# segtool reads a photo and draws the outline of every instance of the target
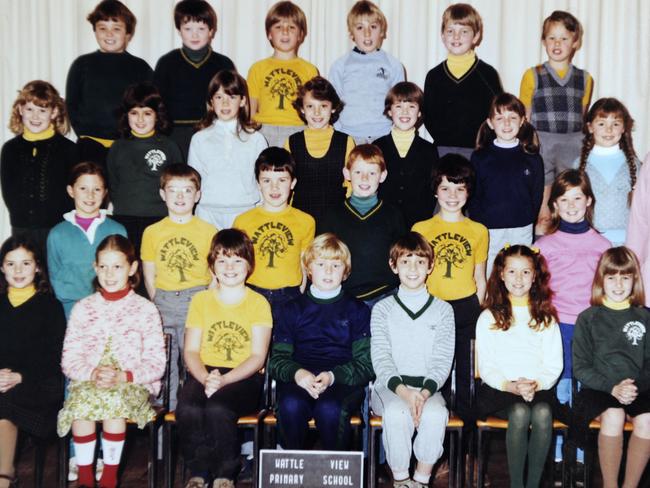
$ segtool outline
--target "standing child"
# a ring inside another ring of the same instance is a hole
[[[383,117],[383,105],[387,92],[397,83],[405,80],[405,71],[400,61],[380,48],[387,34],[387,20],[378,6],[368,0],[361,0],[354,4],[347,16],[347,24],[349,35],[355,46],[351,51],[335,61],[330,68],[329,77],[336,90],[347,105],[347,109],[341,116],[336,125],[337,129],[354,137],[357,144],[367,144],[390,132],[390,123]]]
[[[473,190],[474,174],[470,164],[462,155],[450,153],[441,158],[433,178],[433,189],[441,210],[433,218],[415,224],[411,229],[421,234],[430,242],[434,250],[435,265],[427,280],[427,286],[430,294],[448,302],[454,310],[455,328],[456,390],[456,409],[461,418],[469,420],[475,418],[470,409],[470,358],[471,342],[486,290],[486,263],[488,248],[488,230],[482,225],[464,216],[463,209]]]
[[[544,197],[535,231],[536,236],[546,234],[550,221],[550,212],[547,204],[551,185],[555,177],[563,170],[571,167],[571,163],[580,155],[580,143],[583,126],[583,116],[589,105],[593,88],[593,79],[589,73],[574,66],[571,62],[576,51],[581,47],[583,30],[579,20],[568,12],[556,10],[543,22],[541,39],[549,60],[527,70],[523,75],[520,88],[520,98],[526,108],[526,114],[528,119],[538,131],[545,171],[545,182]]]
[[[650,313],[644,306],[644,289],[638,262],[633,252],[624,247],[615,247],[604,252],[599,262],[592,290],[591,307],[579,315],[576,325],[573,348],[573,364],[575,378],[581,382],[582,388],[577,395],[573,409],[574,419],[573,425],[579,446],[584,443],[590,421],[599,417],[601,424],[598,440],[598,452],[604,488],[619,487],[618,480],[623,447],[623,429],[627,416],[631,417],[634,428],[629,442],[623,487],[637,487],[650,457],[650,345],[646,333],[650,325]]]
[[[290,136],[283,145],[291,153],[296,161],[296,175],[297,181],[291,205],[311,214],[318,222],[328,210],[342,199],[345,193],[342,171],[344,165],[354,145],[354,140],[349,136],[334,129],[331,124],[337,121],[344,107],[334,87],[324,78],[316,76],[300,87],[293,105],[301,119],[307,124],[307,128]]]
[[[585,117],[584,138],[579,163],[579,169],[586,172],[589,176],[593,186],[596,201],[595,216],[595,227],[615,246],[621,245],[625,242],[631,195],[636,183],[639,164],[632,142],[632,131],[634,122],[625,106],[615,98],[601,98],[593,104]]]
[[[268,146],[261,133],[257,132],[259,125],[250,121],[250,103],[246,81],[234,71],[222,70],[213,77],[208,87],[207,100],[208,110],[207,114],[197,127],[201,130],[192,137],[188,162],[201,176],[203,184],[202,198],[196,209],[197,216],[221,229],[231,227],[234,220],[238,215],[254,207],[259,200],[259,192],[255,180],[254,163],[260,152]]]
[[[390,133],[373,142],[383,152],[388,173],[387,178],[380,187],[379,197],[399,208],[409,229],[415,222],[428,219],[434,212],[435,202],[430,183],[432,173],[438,163],[437,147],[418,135],[418,128],[423,123],[422,109],[424,100],[422,91],[416,84],[409,82],[400,82],[391,88],[386,96],[384,104],[384,115],[392,121],[392,128]]]
[[[442,455],[448,413],[440,389],[449,376],[454,354],[454,320],[451,306],[428,293],[425,282],[433,267],[434,254],[431,245],[419,234],[411,232],[397,241],[390,249],[390,267],[400,280],[399,290],[396,295],[384,299],[373,308],[371,322],[371,357],[376,376],[371,407],[375,413],[382,416],[383,438],[387,460],[393,474],[395,488],[428,488],[432,467]],[[409,484],[409,468],[412,450],[417,460],[413,481]],[[411,441],[416,430],[415,440]]]
[[[160,317],[154,304],[132,291],[139,281],[138,264],[132,244],[125,236],[111,235],[98,245],[94,266],[97,277],[95,283],[98,291],[78,303],[74,308],[66,331],[61,364],[64,374],[71,380],[68,397],[58,417],[58,434],[64,437],[71,427],[78,466],[78,487],[95,487],[95,482],[92,467],[96,443],[95,422],[103,421],[102,447],[104,458],[104,470],[98,485],[103,488],[115,488],[122,449],[125,441],[126,420],[131,419],[141,428],[154,417],[154,412],[149,403],[149,397],[158,393],[165,368],[165,349]]]
[[[113,143],[119,136],[117,114],[125,88],[134,83],[151,80],[153,71],[145,61],[125,51],[135,31],[136,19],[132,12],[119,0],[101,0],[87,18],[91,24],[100,50],[78,57],[72,64],[68,73],[66,85],[66,101],[73,128],[78,138],[77,143],[82,161],[92,161],[104,166],[108,150]]]
[[[14,459],[18,434],[21,430],[39,438],[47,438],[54,430],[56,423],[56,413],[60,407],[63,396],[60,362],[65,326],[65,317],[61,305],[51,293],[39,247],[26,236],[14,236],[6,240],[0,249],[0,424],[0,487],[5,488],[16,486]]]
[[[371,144],[361,144],[353,149],[342,172],[352,188],[351,196],[332,208],[318,224],[319,233],[332,232],[347,245],[354,258],[354,267],[343,285],[345,291],[363,301],[370,307],[380,299],[394,291],[398,284],[397,278],[391,270],[389,263],[389,252],[392,244],[407,231],[400,211],[394,206],[378,198],[378,189],[387,176],[386,164],[379,148]]]
[[[92,283],[94,274],[93,264],[97,247],[104,238],[113,234],[127,235],[126,229],[122,225],[107,217],[107,211],[100,209],[107,193],[106,177],[102,167],[92,162],[82,162],[73,167],[69,175],[67,191],[74,201],[75,209],[63,215],[64,220],[53,228],[47,237],[47,256],[49,275],[56,296],[62,304],[67,318],[69,318],[72,307],[79,300],[93,293]]]
[[[491,100],[503,91],[498,74],[493,67],[478,59],[474,50],[480,44],[483,34],[483,26],[481,16],[470,4],[458,3],[449,6],[443,14],[441,30],[442,41],[448,52],[447,59],[429,71],[426,77],[424,88],[424,122],[427,130],[437,145],[441,156],[450,152],[458,152],[469,159],[475,146],[476,133],[489,114]]]
[[[72,206],[65,189],[70,168],[79,161],[75,143],[64,137],[69,128],[65,104],[56,89],[46,81],[36,80],[28,83],[23,87],[13,105],[9,127],[17,136],[3,144],[0,159],[0,178],[3,200],[9,211],[12,236],[28,234],[44,251],[48,232]]]
[[[141,256],[146,290],[160,312],[165,332],[171,334],[170,409],[175,410],[179,380],[179,364],[188,307],[194,294],[205,289],[210,282],[211,278],[206,259],[210,248],[210,243],[217,230],[214,226],[193,215],[193,208],[201,196],[201,177],[194,169],[184,164],[173,164],[165,168],[161,174],[159,193],[167,208],[168,216],[146,228],[142,238]]]
[[[476,142],[476,149],[472,155],[471,162],[476,175],[476,184],[468,210],[472,218],[489,228],[489,244],[487,274],[491,271],[493,260],[506,243],[529,245],[533,242],[533,229],[542,201],[544,186],[544,171],[543,162],[539,154],[539,142],[534,127],[526,120],[525,107],[514,95],[504,93],[499,95],[492,101],[488,118],[480,127]]]
[[[307,34],[307,24],[305,15],[300,7],[289,1],[279,1],[272,6],[266,15],[265,24],[266,35],[274,51],[272,57],[258,61],[251,66],[247,78],[250,91],[251,114],[257,122],[262,124],[262,132],[270,146],[281,146],[290,135],[302,129],[302,122],[291,106],[302,84],[318,74],[317,67],[296,55]]]
[[[626,240],[626,246],[630,248],[636,255],[639,261],[644,283],[650,283],[650,222],[647,218],[649,214],[650,180],[650,152],[646,157],[642,165],[638,175],[638,179],[634,189],[632,201],[630,207]],[[646,297],[646,306],[650,307],[650,292]]]
[[[262,198],[261,206],[251,209],[238,217],[232,226],[246,232],[250,237],[255,251],[257,266],[248,279],[248,284],[267,299],[274,310],[280,305],[298,296],[305,289],[307,277],[301,265],[302,254],[314,238],[315,224],[313,217],[289,205],[292,188],[296,185],[296,165],[291,155],[284,148],[270,147],[261,152],[255,163],[255,173]]]
[[[562,341],[556,321],[556,312],[551,302],[552,292],[549,286],[549,275],[544,257],[535,249],[520,245],[508,246],[499,252],[489,279],[485,308],[476,325],[476,344],[478,368],[482,381],[478,394],[478,414],[481,419],[491,414],[508,420],[506,442],[510,487],[539,487],[552,435],[554,393],[552,389],[562,370]],[[523,482],[527,458],[527,481]]]
[[[349,417],[360,410],[364,395],[364,388],[373,376],[370,354],[370,310],[366,305],[342,291],[341,283],[350,274],[351,260],[349,249],[331,233],[318,235],[304,253],[302,261],[311,281],[310,289],[303,295],[281,306],[275,315],[273,344],[269,368],[271,376],[277,380],[277,412],[280,443],[284,449],[304,449],[309,420],[314,417],[320,437],[322,448],[326,450],[343,450],[348,448],[350,433]]]
[[[207,260],[210,271],[218,283],[218,287],[197,293],[192,300],[187,318],[187,327],[184,355],[189,374],[180,394],[177,416],[181,450],[191,474],[185,488],[203,488],[213,478],[213,488],[234,488],[236,476],[240,469],[239,454],[240,450],[237,432],[237,418],[257,410],[262,396],[264,376],[261,372],[266,361],[271,335],[272,320],[270,307],[264,297],[246,287],[246,280],[253,271],[255,264],[253,245],[245,233],[237,229],[224,229],[213,237]]]
[[[138,256],[144,229],[166,215],[166,208],[159,195],[160,174],[165,167],[171,164],[183,162],[179,148],[173,140],[164,135],[169,125],[161,96],[155,86],[148,82],[143,82],[129,87],[125,92],[121,107],[120,130],[122,137],[114,143],[108,153],[107,164],[111,201],[113,205],[113,218],[125,226],[128,236],[135,248]]]
[[[579,314],[589,307],[591,285],[601,254],[611,246],[609,241],[593,228],[593,220],[595,199],[588,175],[577,170],[564,170],[555,180],[552,186],[549,201],[552,217],[549,233],[535,242],[547,262],[548,269],[551,275],[550,287],[554,291],[553,304],[558,314],[564,354],[564,368],[557,386],[557,398],[561,404],[572,403],[572,344],[576,320]],[[562,461],[563,436],[556,436],[555,462]],[[578,461],[582,463],[583,453],[579,450]]]
[[[229,58],[212,50],[211,44],[217,29],[217,14],[206,0],[182,0],[174,6],[174,22],[182,41],[182,47],[171,51],[161,57],[157,62],[154,73],[154,80],[160,91],[173,126],[171,137],[181,149],[183,160],[187,160],[191,137],[195,131],[195,126],[206,114],[204,97],[211,79],[221,70],[235,70],[234,64]]]

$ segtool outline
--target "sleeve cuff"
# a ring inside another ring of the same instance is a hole
[[[395,376],[390,378],[387,384],[388,388],[395,393],[398,386],[404,384],[402,378],[399,376]]]
[[[330,377],[330,386],[334,384],[335,382],[335,376],[333,372],[331,371],[327,371]]]
[[[428,390],[430,394],[430,395],[434,395],[438,390],[438,386],[436,382],[434,380],[430,379],[425,379],[424,384],[423,382],[422,390]]]
[[[133,375],[132,371],[125,371],[126,375],[126,381],[129,383],[133,383]]]
[[[501,385],[501,391],[507,392],[507,385],[511,382],[508,380],[504,380]]]

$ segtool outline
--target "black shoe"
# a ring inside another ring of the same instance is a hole
[[[252,482],[253,464],[253,458],[249,458],[246,456],[242,456],[242,467],[237,479],[242,482]]]
[[[553,464],[553,486],[558,487],[563,487],[563,465],[564,465],[563,461],[555,461]]]
[[[584,487],[585,467],[584,463],[577,462],[573,470],[573,476],[574,486],[580,488]]]

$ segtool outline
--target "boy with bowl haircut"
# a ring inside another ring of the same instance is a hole
[[[247,80],[250,98],[251,114],[255,121],[263,125],[261,131],[266,138],[270,146],[281,146],[289,136],[303,128],[302,122],[292,105],[298,91],[303,83],[319,74],[315,66],[297,55],[299,48],[307,34],[307,20],[301,8],[289,1],[279,1],[270,8],[265,19],[266,35],[274,51],[272,56],[261,60],[253,64],[248,73]]]
[[[376,378],[371,404],[374,413],[382,416],[383,432],[382,437],[388,463],[394,477],[394,487],[424,488],[429,485],[432,468],[442,454],[448,414],[440,389],[449,376],[454,355],[454,315],[450,305],[428,293],[425,282],[434,265],[434,253],[429,243],[418,233],[410,232],[398,240],[390,249],[390,265],[393,272],[399,276],[400,284],[397,293],[380,301],[373,307],[371,321],[371,355]],[[413,450],[418,461],[412,480],[409,484],[409,465]]]
[[[424,96],[422,90],[413,82],[400,82],[390,89],[384,102],[384,115],[392,121],[392,128],[390,133],[376,140],[374,144],[381,149],[385,159],[388,175],[379,190],[379,197],[399,208],[409,228],[416,222],[429,218],[434,212],[435,202],[430,183],[431,174],[438,162],[438,152],[436,146],[418,135],[418,129],[423,123],[422,109]]]
[[[192,167],[178,163],[165,167],[160,179],[160,194],[168,209],[168,216],[146,228],[142,236],[141,255],[145,287],[151,299],[159,309],[163,322],[164,332],[172,334],[171,350],[172,354],[170,384],[170,409],[175,410],[177,390],[179,383],[179,366],[180,352],[183,346],[184,330],[188,307],[194,294],[207,288],[211,280],[207,259],[212,238],[218,232],[215,227],[193,215],[193,208],[200,198],[201,177]]]
[[[354,4],[347,17],[347,24],[350,37],[355,45],[352,51],[335,61],[330,69],[329,78],[339,95],[346,104],[346,108],[335,125],[336,129],[352,136],[357,144],[370,143],[390,131],[390,123],[383,116],[383,102],[388,90],[397,83],[405,80],[405,71],[401,62],[381,48],[387,32],[387,20],[378,6],[368,0],[361,0]]]
[[[295,173],[296,166],[292,156],[287,150],[277,147],[269,147],[261,152],[255,163],[255,173],[262,198],[262,204],[242,214],[235,219],[233,226],[246,232],[251,239],[255,250],[256,266],[248,281],[248,285],[266,297],[273,308],[300,295],[306,285],[306,275],[301,266],[301,255],[314,238],[315,228],[315,219],[308,214],[289,205],[290,194],[296,183]]]
[[[481,43],[483,32],[482,18],[470,4],[458,3],[449,6],[443,14],[441,33],[443,43],[448,52],[448,58],[428,72],[424,87],[424,122],[427,130],[438,147],[440,156],[452,152],[457,152],[469,159],[475,147],[476,135],[480,126],[489,114],[489,108],[493,98],[503,92],[497,71],[493,67],[479,59],[473,50]]]
[[[119,138],[117,115],[125,89],[132,84],[145,81],[151,81],[153,72],[145,61],[128,53],[126,49],[134,33],[137,21],[133,13],[120,0],[104,0],[99,2],[93,11],[86,18],[91,23],[100,50],[79,56],[72,64],[68,72],[66,84],[66,102],[72,126],[78,138],[77,143],[80,155],[80,161],[92,161],[104,167],[109,148],[115,140]]]
[[[195,131],[194,126],[206,115],[205,96],[210,81],[216,73],[224,69],[235,70],[233,62],[227,57],[212,50],[211,43],[217,30],[217,14],[206,0],[182,0],[174,7],[174,22],[182,41],[182,47],[171,51],[161,57],[157,62],[154,73],[154,81],[160,91],[167,109],[169,118],[173,124],[171,138],[175,140],[181,149],[184,159],[187,160],[190,141]]]
[[[329,212],[318,225],[320,232],[333,232],[350,248],[355,265],[350,275],[344,284],[344,289],[370,306],[387,294],[391,293],[398,284],[397,278],[390,268],[388,262],[389,249],[393,242],[404,234],[407,230],[401,213],[396,207],[378,198],[378,188],[387,176],[386,166],[381,150],[371,144],[361,144],[352,150],[343,170],[344,177],[350,183],[352,193],[350,197]]]

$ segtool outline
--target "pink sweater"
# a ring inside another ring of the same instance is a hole
[[[134,383],[143,384],[152,394],[158,394],[161,385],[160,381],[165,369],[165,352],[164,339],[159,312],[153,303],[132,291],[125,297],[116,301],[107,301],[98,292],[80,301],[73,307],[67,327],[62,354],[62,368],[65,375],[72,380],[87,381],[101,360],[108,338],[112,337],[111,350],[122,371],[131,371]]]
[[[629,216],[626,240],[626,245],[636,253],[640,263],[643,280],[646,287],[650,287],[650,152],[641,167],[634,190]],[[646,306],[650,306],[650,292],[646,291]]]
[[[592,228],[585,233],[581,234],[572,234],[559,231],[543,237],[535,242],[547,262],[551,275],[550,286],[554,293],[553,304],[556,308],[559,316],[560,322],[575,325],[578,314],[590,306],[592,284],[598,261],[603,252],[611,246],[610,242]]]

